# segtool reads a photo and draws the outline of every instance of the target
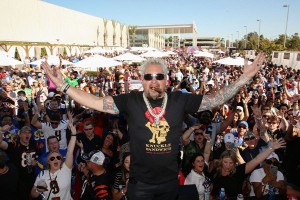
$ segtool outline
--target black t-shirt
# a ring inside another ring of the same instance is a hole
[[[27,163],[27,161],[31,160],[36,158],[36,147],[34,143],[30,143],[27,147],[23,145],[19,142],[15,143],[8,143],[8,148],[6,151],[9,157],[11,162],[16,166],[19,172],[20,177],[20,181],[25,182],[29,184],[33,184],[35,177],[33,171],[34,173],[34,167]]]
[[[259,153],[264,151],[268,146],[268,145],[264,140],[260,139],[259,138],[257,145],[254,149],[246,148],[242,151],[240,149],[240,153],[243,158],[245,162],[248,162],[255,158]]]
[[[15,166],[13,165],[8,165],[9,170],[4,174],[0,174],[0,188],[1,200],[18,200],[17,195],[18,193],[17,188],[18,190],[18,185],[19,177],[18,172]]]
[[[216,195],[217,196],[222,187],[223,188],[225,189],[225,193],[227,197],[227,198],[232,197],[237,197],[237,195],[242,193],[242,189],[243,181],[244,181],[246,177],[245,170],[246,164],[243,164],[236,167],[236,172],[233,174],[226,176],[224,176],[216,175],[213,180],[213,189],[212,194]]]
[[[93,139],[89,140],[85,134],[86,133],[81,133],[77,135],[77,139],[78,141],[82,141],[83,145],[83,148],[85,153],[89,153],[94,150],[98,150],[100,149],[101,139],[99,136],[94,134],[94,135]]]
[[[144,103],[142,92],[136,92],[128,94],[120,95],[112,97],[120,112],[124,113],[128,123],[130,140],[131,158],[130,173],[130,177],[134,178],[139,181],[151,184],[157,184],[166,182],[177,179],[178,171],[177,156],[179,149],[179,139],[182,133],[182,123],[186,114],[194,113],[198,110],[202,100],[202,96],[178,92],[168,93],[168,100],[165,113],[160,120],[160,124],[156,126],[153,118],[147,109],[145,102]],[[148,99],[153,109],[157,111],[156,114],[159,113],[163,98],[156,100]]]
[[[81,198],[79,199],[84,200],[111,200],[112,195],[111,194],[111,190],[110,185],[112,185],[112,181],[110,175],[109,177],[107,173],[105,173],[98,176],[94,175],[91,176],[91,177],[85,188],[84,192]]]

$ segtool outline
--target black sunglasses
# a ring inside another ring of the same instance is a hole
[[[144,80],[150,81],[151,80],[155,77],[157,81],[158,80],[164,80],[165,76],[165,75],[161,73],[155,74],[156,73],[152,74],[144,74]]]
[[[255,136],[251,136],[253,137],[245,138],[244,137],[244,141],[254,140],[255,138]]]
[[[49,122],[52,124],[56,124],[56,125],[60,123],[58,122]]]
[[[276,161],[272,161],[271,159],[267,159],[265,160],[266,164],[268,164],[271,165],[269,164],[278,165],[278,162]]]
[[[195,137],[196,136],[199,135],[203,135],[203,132],[194,132]]]
[[[238,126],[238,128],[248,129],[247,128],[246,126]]]
[[[87,128],[89,129],[84,129],[85,131],[89,131],[93,129],[94,128]]]
[[[50,157],[50,161],[54,161],[56,157],[57,160],[61,160],[61,156],[55,156],[57,157],[52,156],[54,157]]]

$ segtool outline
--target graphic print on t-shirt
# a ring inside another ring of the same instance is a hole
[[[151,131],[152,135],[153,136],[149,139],[149,143],[146,143],[146,153],[157,154],[161,154],[170,153],[171,151],[171,143],[164,143],[166,142],[166,138],[169,131],[170,127],[168,123],[164,117],[165,113],[161,116],[158,126],[154,121],[154,118],[150,113],[148,110],[145,114],[146,117],[149,121],[144,125]],[[160,113],[161,108],[159,107],[155,107],[152,111],[156,114]]]

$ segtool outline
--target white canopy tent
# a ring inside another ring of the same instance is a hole
[[[84,52],[85,53],[98,54],[102,54],[109,53],[108,50],[106,50],[102,48],[98,47],[94,47],[96,48],[93,48]]]
[[[151,58],[151,57],[153,58],[157,58],[168,57],[169,55],[163,52],[157,51],[149,51],[145,53],[140,55],[142,57]]]
[[[128,53],[130,52],[114,57],[113,58],[113,59],[121,61],[131,61],[140,62],[145,60],[145,58],[140,57],[142,56],[135,55],[131,53]]]
[[[203,57],[214,58],[214,54],[208,52],[204,52],[198,51],[193,55],[196,57]]]
[[[166,53],[164,54],[171,55],[178,55],[178,54],[172,51],[167,51],[163,53]]]
[[[0,66],[11,66],[15,67],[13,66],[18,65],[24,64],[24,63],[20,61],[10,57],[6,55],[0,55]]]
[[[107,58],[103,56],[97,55],[93,56],[91,56],[78,62],[73,65],[76,67],[84,68],[86,69],[90,69],[93,71],[97,71],[97,69],[101,67],[103,68],[115,66],[122,65],[122,63],[114,60],[115,59],[109,58]]]
[[[36,60],[36,61],[31,62],[28,64],[37,65],[41,65],[43,61],[44,63],[46,60],[49,65],[58,65],[60,64],[60,60],[58,56],[49,56],[45,59],[46,58]],[[62,65],[73,65],[73,63],[69,61],[63,59],[62,61]]]
[[[215,62],[226,65],[233,65],[240,66],[244,65],[244,63],[245,59],[240,57],[235,58],[227,57],[219,60],[213,61]],[[248,64],[250,64],[253,62],[248,61]]]

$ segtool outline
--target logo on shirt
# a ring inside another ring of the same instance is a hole
[[[149,143],[147,144],[146,142],[146,152],[149,153],[167,153],[171,152],[171,144],[165,144],[167,135],[170,129],[170,127],[168,123],[164,117],[165,113],[163,115],[160,119],[160,121],[158,125],[154,122],[154,118],[150,113],[148,110],[145,114],[146,117],[149,121],[144,125],[151,131],[152,135],[153,136],[149,139]],[[161,108],[160,107],[156,107],[153,109],[154,113],[158,114],[159,113]]]

